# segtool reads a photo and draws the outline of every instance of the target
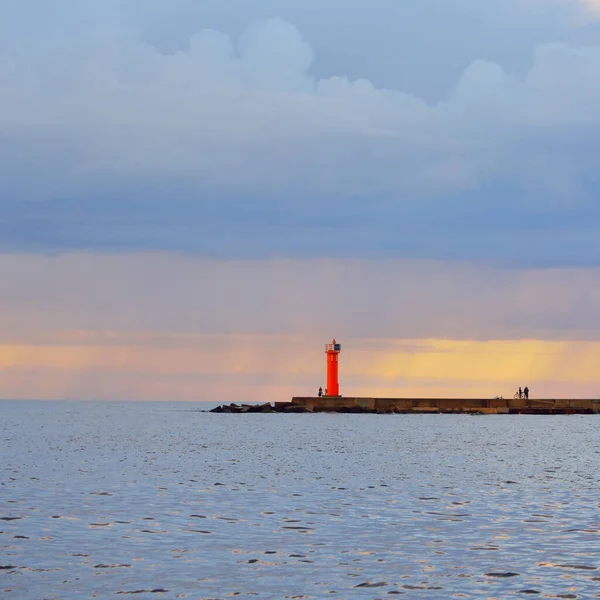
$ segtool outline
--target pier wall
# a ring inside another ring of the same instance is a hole
[[[365,411],[409,413],[425,413],[429,412],[454,413],[512,414],[518,413],[545,414],[578,414],[600,413],[600,399],[522,399],[506,398],[484,399],[426,398],[389,398],[325,396],[327,397],[292,397],[291,405],[315,412],[344,412],[361,409]],[[289,403],[275,403],[280,404],[289,406]]]

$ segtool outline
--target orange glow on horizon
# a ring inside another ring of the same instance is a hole
[[[58,334],[56,344],[0,344],[0,388],[5,398],[83,398],[171,400],[258,401],[288,400],[291,395],[312,395],[324,383],[325,371],[321,342],[301,336],[179,334],[79,332]],[[340,362],[341,395],[487,397],[511,394],[518,385],[528,385],[533,390],[557,397],[589,395],[596,397],[600,384],[597,366],[600,359],[600,341],[495,340],[483,341],[422,339],[394,340],[346,339]]]

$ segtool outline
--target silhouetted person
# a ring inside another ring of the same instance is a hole
[[[522,393],[523,395],[522,389],[520,386],[518,389],[518,397],[521,398],[522,398]]]
[[[529,395],[529,388],[526,386],[524,389],[525,400],[526,399],[528,399]]]
[[[328,394],[327,389],[325,389],[324,394],[326,396],[327,396],[327,392]]]
[[[318,397],[322,397],[323,393],[323,391],[322,387],[319,387],[318,393]]]

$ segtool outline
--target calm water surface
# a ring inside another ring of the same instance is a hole
[[[600,598],[600,416],[326,415],[232,415],[195,412],[190,404],[149,404],[1,402],[0,409],[0,594],[8,599],[169,598],[415,598]]]

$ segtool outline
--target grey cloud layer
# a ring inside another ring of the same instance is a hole
[[[301,334],[312,340],[324,336],[381,338],[518,339],[600,339],[600,269],[513,270],[431,261],[363,261],[345,260],[219,261],[162,254],[141,254],[126,256],[74,255],[53,258],[34,256],[0,256],[0,280],[4,285],[0,300],[0,313],[11,317],[0,322],[0,335],[5,343],[49,341],[42,336],[68,332],[143,332],[155,334]]]
[[[522,73],[508,72],[492,61],[473,60],[445,99],[432,103],[414,94],[376,87],[367,79],[315,75],[315,52],[295,26],[277,17],[253,22],[236,37],[206,28],[194,34],[187,48],[170,54],[134,37],[130,29],[98,15],[70,15],[81,31],[96,31],[72,46],[49,44],[45,53],[6,43],[0,56],[0,236],[3,250],[54,250],[83,248],[113,250],[168,248],[212,255],[336,255],[477,258],[541,264],[596,264],[600,259],[594,228],[599,222],[600,45],[541,44],[534,52],[532,65]],[[481,15],[467,1],[459,4]]]

